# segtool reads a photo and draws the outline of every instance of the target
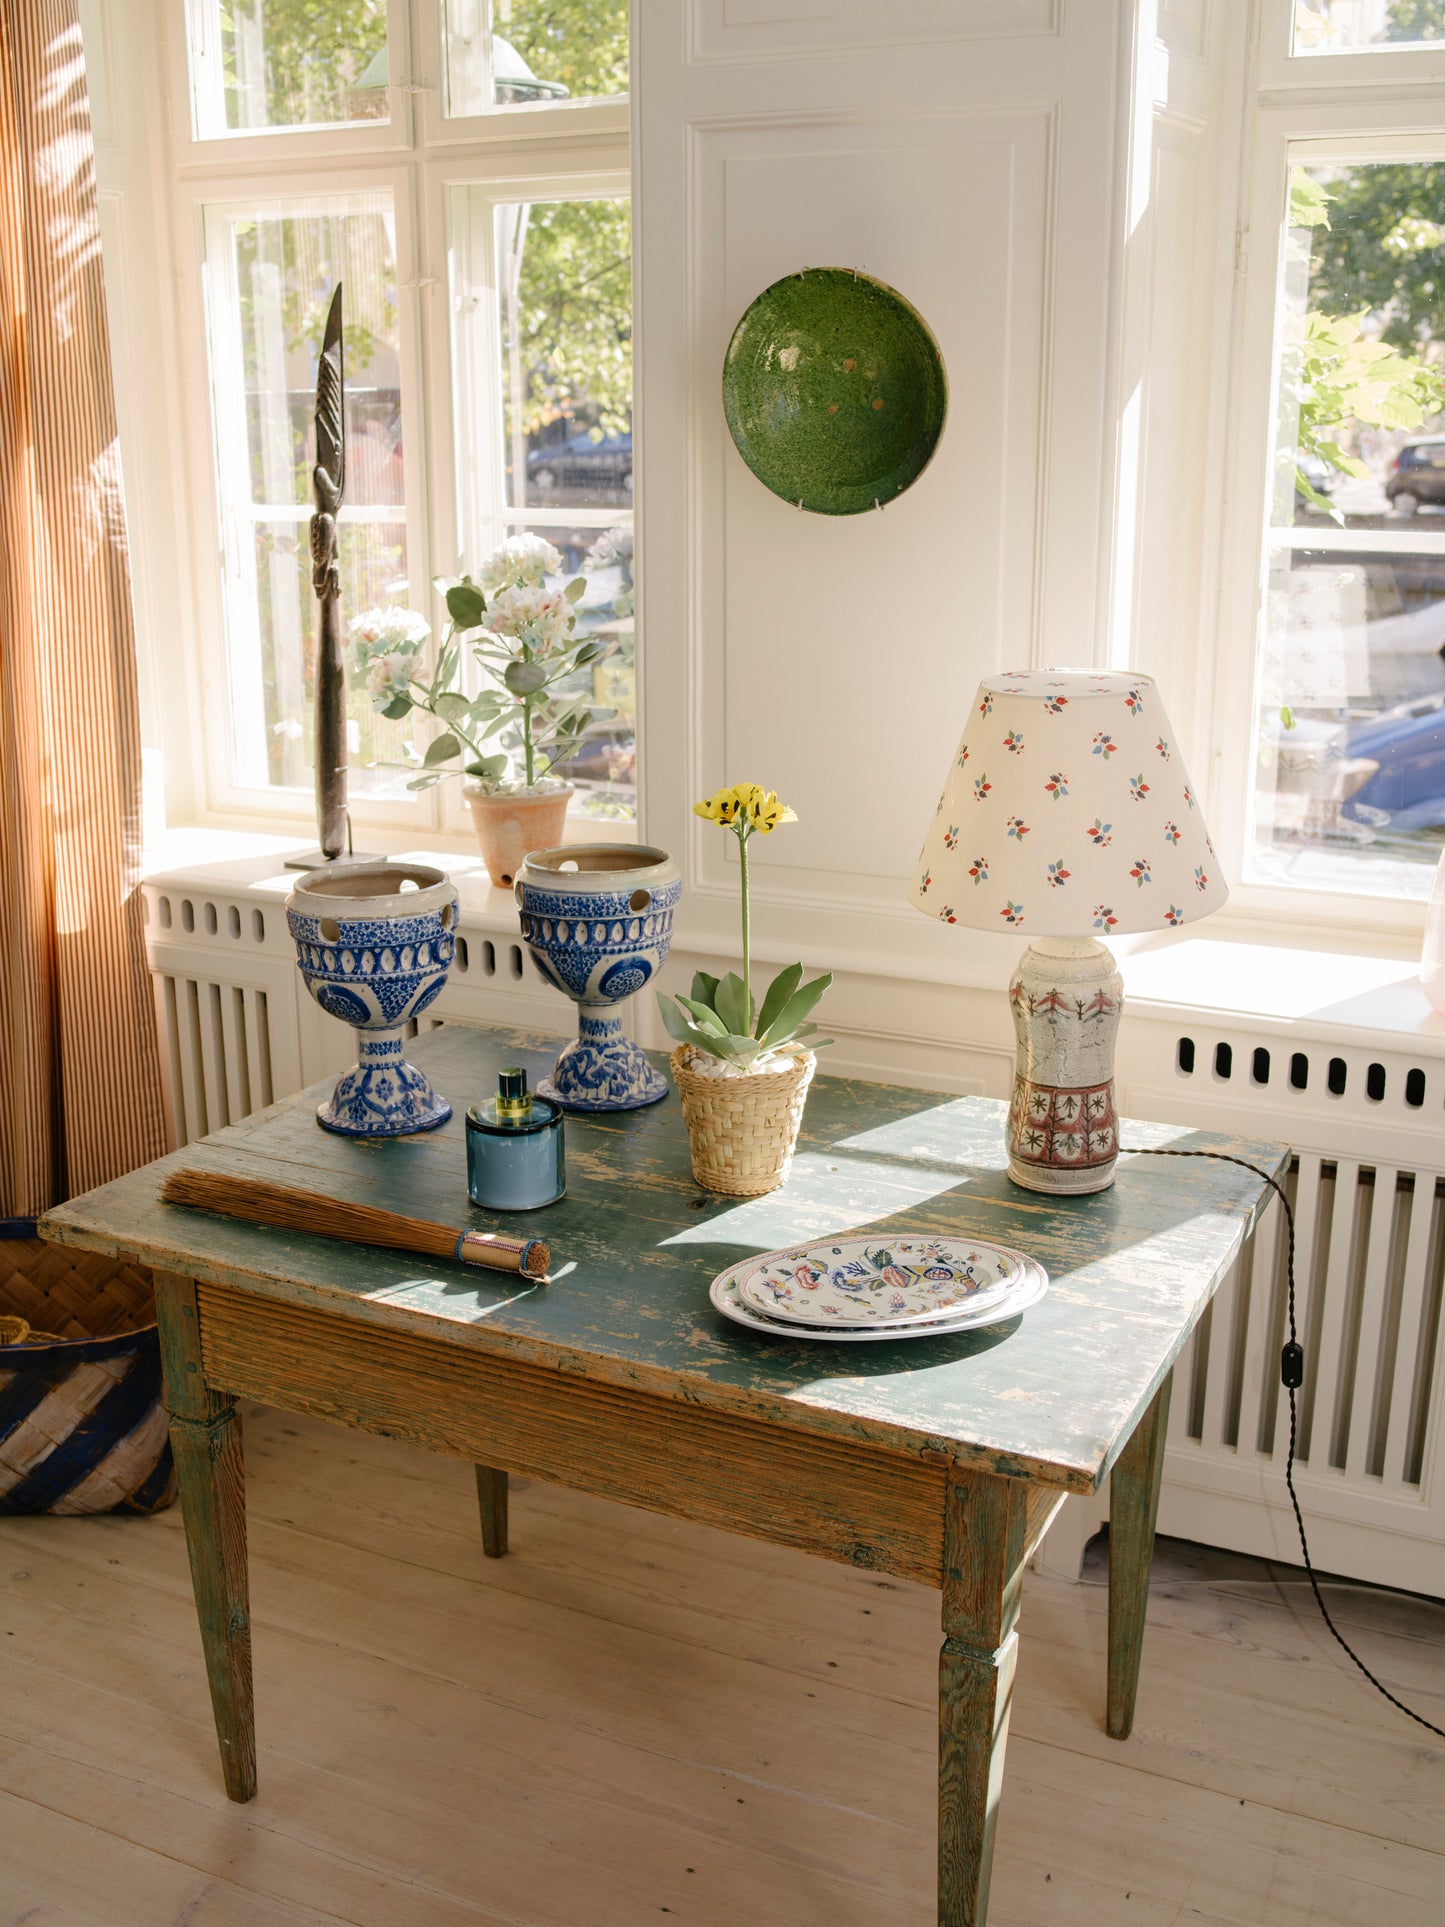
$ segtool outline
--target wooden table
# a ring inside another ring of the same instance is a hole
[[[227,1793],[244,1802],[256,1789],[239,1396],[318,1415],[457,1455],[476,1463],[485,1554],[507,1551],[507,1473],[543,1478],[940,1588],[939,1921],[946,1927],[983,1923],[1010,1705],[1023,1565],[1068,1493],[1090,1493],[1112,1472],[1107,1730],[1122,1740],[1132,1728],[1172,1365],[1258,1212],[1267,1187],[1238,1165],[1123,1156],[1113,1188],[1091,1197],[1053,1201],[1014,1187],[1004,1173],[1002,1104],[824,1077],[813,1083],[799,1156],[784,1190],[743,1203],[698,1194],[676,1098],[642,1112],[567,1121],[568,1198],[533,1218],[496,1219],[466,1209],[462,1114],[506,1062],[523,1061],[536,1080],[556,1050],[549,1040],[448,1025],[416,1041],[413,1054],[457,1108],[442,1131],[387,1143],[335,1138],[313,1121],[321,1085],[48,1214],[40,1230],[54,1241],[129,1256],[155,1267],[167,1393],[195,1591]],[[840,1347],[761,1338],[721,1320],[706,1298],[712,1276],[746,1253],[865,1225],[873,1233],[975,1234],[1027,1249],[1049,1269],[1051,1292],[1019,1320],[968,1336]],[[471,1269],[267,1230],[159,1204],[160,1181],[178,1162],[270,1178],[448,1223],[536,1229],[573,1268],[554,1285],[529,1290]],[[1281,1146],[1126,1124],[1123,1142],[1233,1152],[1277,1173]]]

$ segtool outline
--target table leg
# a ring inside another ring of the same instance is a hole
[[[171,1435],[197,1611],[226,1790],[231,1799],[243,1803],[256,1795],[256,1772],[241,1423],[234,1399],[207,1386],[202,1371],[194,1281],[176,1275],[156,1273],[157,1308]]]
[[[1026,1483],[955,1468],[950,1476],[945,1523],[939,1705],[939,1826],[938,1927],[983,1927],[987,1913],[993,1847],[1010,1712],[1024,1556]]]
[[[1173,1373],[1166,1377],[1114,1466],[1111,1476],[1109,1532],[1109,1578],[1107,1732],[1114,1739],[1127,1739],[1132,1729],[1139,1677]]]
[[[484,1555],[492,1559],[504,1556],[508,1550],[508,1509],[509,1489],[507,1472],[478,1464],[475,1468]]]

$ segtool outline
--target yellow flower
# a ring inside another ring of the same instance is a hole
[[[709,799],[694,804],[694,813],[706,819],[727,825],[732,823],[737,813],[736,797],[731,789],[720,789]]]
[[[751,812],[754,823],[758,830],[765,834],[770,833],[778,824],[797,821],[796,813],[789,807],[779,803],[776,793],[770,791],[752,806]]]
[[[797,820],[794,811],[778,802],[776,794],[752,783],[741,783],[718,791],[712,797],[694,804],[694,814],[726,826],[745,825],[769,834],[779,823]]]

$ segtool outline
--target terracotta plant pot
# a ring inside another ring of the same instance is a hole
[[[567,808],[574,791],[568,786],[534,795],[491,793],[469,788],[465,792],[475,826],[480,851],[494,885],[510,889],[528,853],[562,844]]]
[[[690,1142],[693,1176],[702,1189],[724,1195],[748,1197],[761,1195],[779,1187],[788,1175],[801,1123],[807,1091],[817,1064],[813,1052],[802,1053],[784,1070],[745,1077],[707,1077],[684,1065],[684,1046],[672,1052],[669,1063],[679,1092]]]

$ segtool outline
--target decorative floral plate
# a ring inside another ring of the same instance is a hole
[[[1017,1252],[983,1241],[874,1237],[822,1242],[767,1256],[739,1280],[739,1292],[746,1305],[771,1319],[812,1325],[903,1326],[969,1307],[979,1309],[1002,1296],[1020,1277],[1028,1261]]]
[[[774,1320],[752,1310],[739,1296],[738,1283],[754,1261],[748,1260],[720,1274],[710,1288],[710,1299],[722,1316],[749,1329],[773,1337],[800,1342],[895,1342],[960,1334],[1006,1322],[1039,1301],[1048,1290],[1048,1276],[1034,1261],[1026,1261],[1023,1275],[1001,1297],[977,1309],[967,1308],[927,1321],[899,1327],[850,1327],[839,1325],[822,1328]]]
[[[935,452],[948,407],[944,363],[935,337],[917,311],[891,287],[865,274],[842,268],[809,268],[777,281],[757,296],[739,321],[726,353],[722,387],[727,426],[744,461],[765,486],[797,508],[841,516],[885,507],[917,479]]]

